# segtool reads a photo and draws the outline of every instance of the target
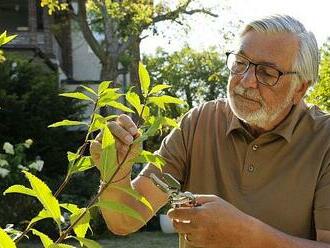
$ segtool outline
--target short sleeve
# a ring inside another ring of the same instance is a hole
[[[174,128],[165,138],[162,142],[160,149],[156,153],[163,157],[165,161],[165,165],[162,170],[163,173],[169,173],[182,183],[184,183],[187,172],[189,164],[189,142],[191,142],[193,130],[192,129],[192,124],[194,120],[193,114],[196,113],[196,109],[192,109],[184,115],[181,121],[180,120],[179,128]],[[147,176],[151,173],[160,174],[159,170],[154,166],[152,164],[148,164],[141,173],[145,176]]]
[[[318,184],[315,192],[314,203],[314,214],[315,228],[317,229],[326,230],[330,230],[330,151],[329,151],[325,160],[326,165],[324,169],[321,173],[321,176],[318,182]]]

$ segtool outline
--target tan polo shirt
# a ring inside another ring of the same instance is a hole
[[[194,193],[211,194],[218,195],[244,212],[286,233],[303,238],[315,239],[315,229],[321,229],[330,230],[330,116],[323,113],[316,107],[308,108],[303,101],[293,108],[287,118],[273,130],[263,134],[256,138],[250,135],[230,109],[229,105],[224,100],[216,100],[204,104],[189,111],[183,118],[180,125],[181,129],[174,129],[163,141],[159,152],[166,160],[164,171],[170,173],[183,183],[184,190],[188,190]],[[144,174],[154,169],[149,165]],[[181,247],[188,247],[183,244],[184,240],[180,238]]]

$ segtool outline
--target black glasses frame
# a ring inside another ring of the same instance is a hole
[[[280,77],[284,75],[292,74],[296,74],[299,75],[299,73],[294,71],[283,72],[283,71],[278,70],[278,69],[268,65],[262,64],[254,63],[249,59],[246,57],[240,54],[237,54],[233,52],[226,52],[226,65],[229,70],[234,74],[242,75],[248,71],[251,65],[254,65],[255,67],[255,76],[258,82],[261,84],[268,86],[275,86],[279,80]],[[279,74],[276,81],[272,84],[269,84],[262,82],[258,79],[257,72],[257,67],[260,66],[266,66],[278,71]],[[240,73],[234,72],[229,68],[228,63],[228,59],[230,54],[235,55],[241,57],[247,60],[248,61],[248,65],[244,71]]]

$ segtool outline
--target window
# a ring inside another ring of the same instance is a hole
[[[1,33],[3,30],[14,31],[26,31],[29,29],[28,16],[28,0],[1,0],[0,3],[0,25]]]

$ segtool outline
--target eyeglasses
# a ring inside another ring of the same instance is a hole
[[[261,64],[257,64],[250,61],[250,60],[243,56],[232,52],[227,52],[226,55],[227,57],[226,64],[231,73],[241,75],[247,72],[251,64],[255,66],[255,76],[258,82],[264,85],[269,86],[274,86],[278,81],[281,76],[291,74],[298,74],[299,76],[298,72],[284,72],[280,71],[277,69],[267,65]]]

